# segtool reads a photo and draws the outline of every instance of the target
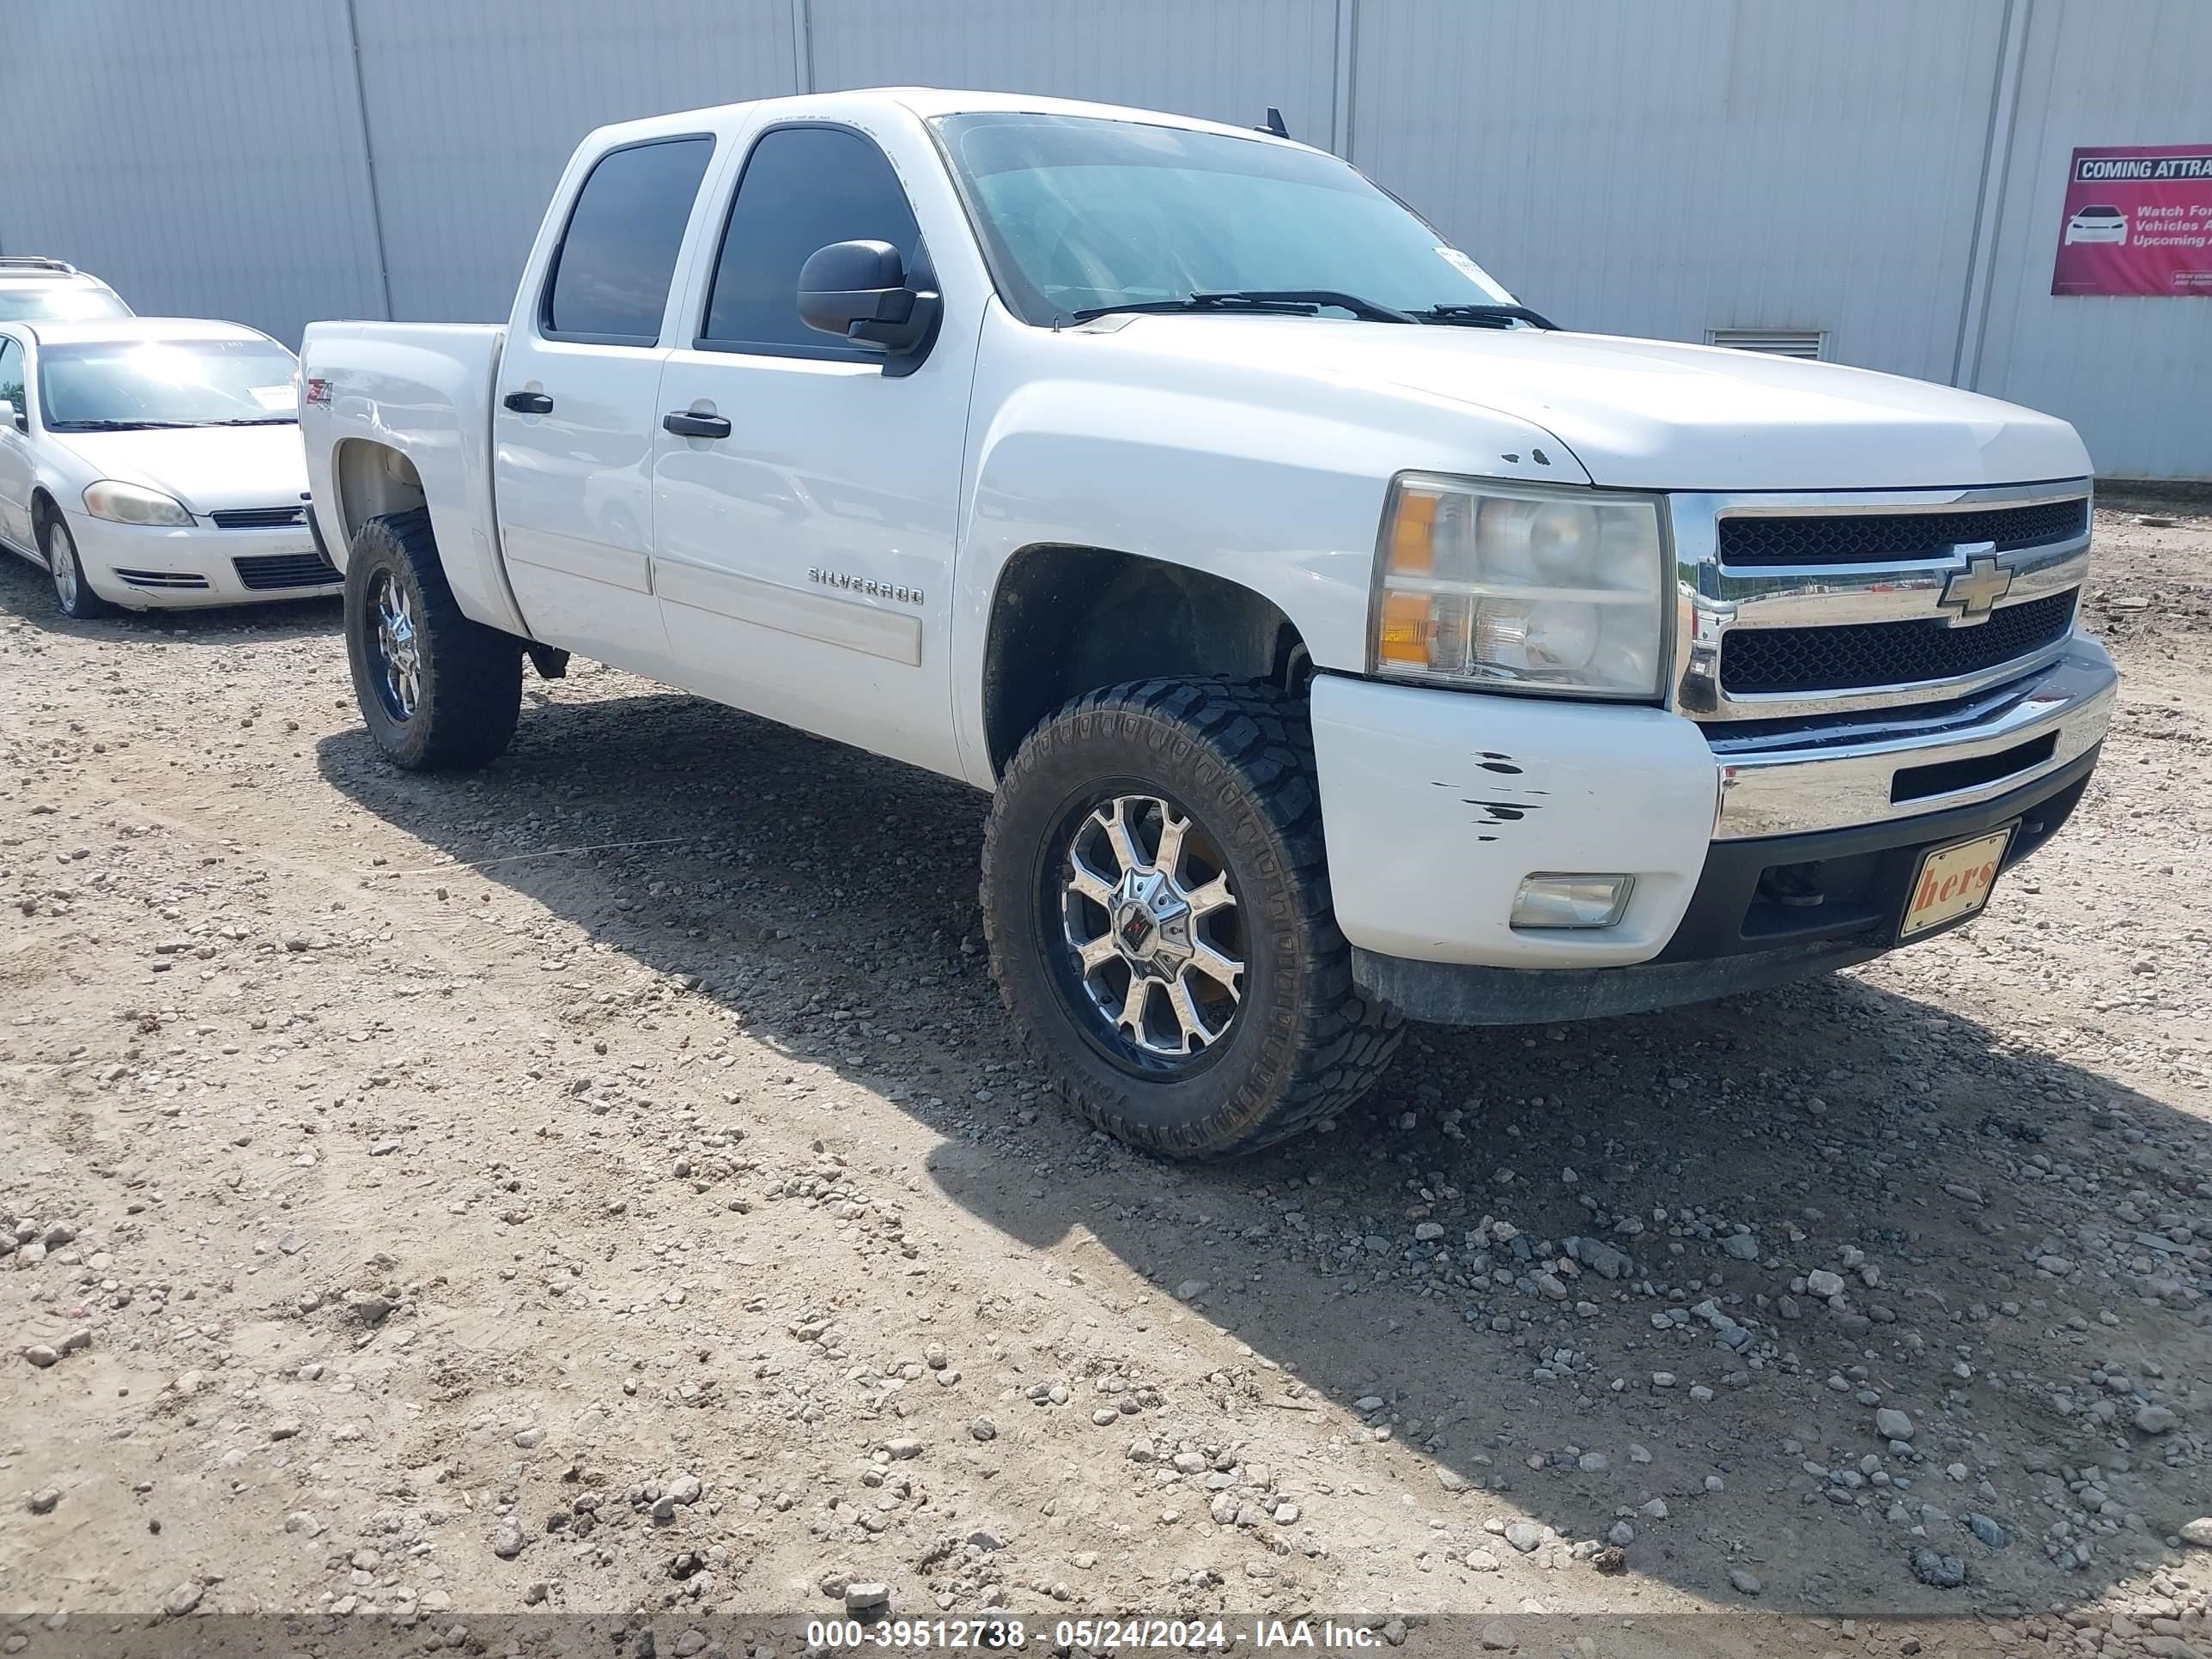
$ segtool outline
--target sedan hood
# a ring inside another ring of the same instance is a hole
[[[1322,319],[1174,315],[1136,318],[1121,331],[1132,345],[1176,349],[1384,390],[1388,386],[1486,408],[1551,432],[1601,486],[1688,491],[1791,491],[1970,487],[2084,477],[2093,470],[2086,450],[2067,422],[1973,393],[1893,375],[1748,351],[1594,334],[1342,322]],[[1480,473],[1490,457],[1474,456],[1468,470]]]
[[[295,424],[263,427],[204,428],[53,434],[50,436],[76,453],[100,477],[153,489],[172,495],[198,516],[219,509],[295,506],[305,501],[308,483],[300,431]]]

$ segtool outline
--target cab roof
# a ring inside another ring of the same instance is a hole
[[[1022,94],[913,87],[886,87],[796,95],[680,112],[602,127],[592,136],[602,144],[678,134],[757,110],[792,119],[851,118],[857,106],[873,105],[902,109],[923,119],[967,113],[1027,113],[1109,119],[1170,126],[1306,149],[1313,147],[1273,137],[1263,130],[1153,110]]]

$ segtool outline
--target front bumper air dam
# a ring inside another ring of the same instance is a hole
[[[67,517],[84,579],[100,598],[129,610],[147,611],[245,605],[337,595],[343,589],[337,573],[309,575],[309,567],[325,562],[308,530],[300,526],[224,529],[204,524],[185,526],[132,526],[73,513]],[[256,586],[246,580],[249,572],[264,585]]]

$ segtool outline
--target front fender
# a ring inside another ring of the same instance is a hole
[[[1402,388],[1380,389],[1260,369],[1096,354],[1097,375],[1038,374],[1036,358],[1073,342],[996,314],[986,328],[977,381],[953,620],[957,726],[969,779],[987,788],[992,781],[984,726],[984,660],[998,585],[1014,556],[1037,544],[1102,548],[1203,571],[1262,594],[1291,620],[1316,668],[1364,673],[1374,556],[1387,488],[1396,473],[1413,469],[1587,483],[1587,475],[1543,429],[1492,410]],[[1555,457],[1540,468],[1525,458],[1548,444]]]

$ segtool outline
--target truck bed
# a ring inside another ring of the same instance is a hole
[[[492,467],[491,416],[505,325],[343,321],[311,323],[303,338],[301,430],[318,520],[332,560],[344,568],[353,532],[365,518],[410,500],[415,479],[432,519],[444,568],[464,614],[518,635],[528,632],[500,568]]]

